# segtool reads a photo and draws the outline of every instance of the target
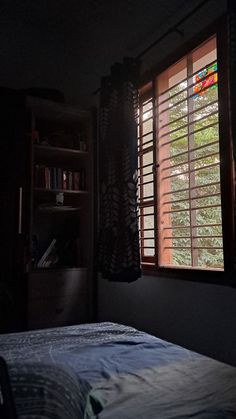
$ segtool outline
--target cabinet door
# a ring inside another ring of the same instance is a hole
[[[29,286],[28,295],[29,299],[28,308],[28,325],[30,329],[50,327],[60,326],[81,323],[88,321],[88,295],[87,272],[87,268],[73,268],[71,269],[39,270],[31,273],[29,280]]]
[[[29,192],[30,166],[28,141],[26,136],[27,124],[26,112],[23,97],[12,92],[5,92],[1,97],[1,140],[0,145],[1,181],[1,248],[0,257],[1,261],[0,276],[0,331],[7,331],[18,330],[22,328],[24,323],[24,311],[25,303],[24,298],[26,286],[26,276],[25,272],[26,254],[26,247],[29,235]]]

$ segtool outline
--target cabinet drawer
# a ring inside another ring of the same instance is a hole
[[[30,300],[28,307],[28,320],[29,318],[28,326],[30,329],[35,328],[40,328],[61,326],[80,323],[83,323],[87,321],[87,300],[86,296],[81,296],[79,299],[77,295],[72,295],[70,296],[53,298]]]
[[[48,297],[65,296],[74,294],[78,295],[82,295],[87,293],[87,268],[80,269],[71,269],[50,271],[34,272],[30,275],[29,282],[29,299],[36,299]]]

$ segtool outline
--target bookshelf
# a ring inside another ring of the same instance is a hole
[[[94,200],[93,181],[93,151],[92,112],[81,110],[75,107],[49,100],[30,96],[24,91],[0,88],[1,122],[0,161],[2,199],[1,204],[1,257],[0,286],[0,333],[73,324],[90,321],[93,309],[93,215]]]
[[[30,250],[28,285],[28,328],[32,329],[65,325],[89,321],[90,287],[92,271],[92,239],[93,235],[92,226],[92,126],[91,111],[82,111],[70,106],[32,97],[27,97],[26,105],[30,130],[26,133],[30,143],[29,151],[30,161],[30,200],[31,212],[29,246]]]

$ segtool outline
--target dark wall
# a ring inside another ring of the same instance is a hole
[[[111,65],[116,61],[122,60],[125,55],[136,56],[177,21],[202,1],[198,0],[173,0],[169,2],[162,0],[113,0],[107,1],[85,0],[42,0],[38,1],[22,0],[1,0],[0,7],[0,86],[16,88],[24,88],[37,87],[58,89],[65,94],[66,101],[84,107],[90,106],[93,99],[93,92],[99,87],[101,77],[109,74]],[[192,34],[201,31],[201,28],[223,12],[226,0],[210,0],[203,9],[194,15],[194,25],[191,19],[184,25],[184,36],[175,33],[165,39],[158,47],[143,58],[143,68],[147,67],[156,62],[182,42],[186,41]]]
[[[236,365],[236,290],[229,287],[164,278],[158,278],[146,276],[131,284],[113,283],[100,279],[98,288],[99,302],[98,310],[100,321],[114,321],[128,324],[156,335],[159,337],[220,360]]]

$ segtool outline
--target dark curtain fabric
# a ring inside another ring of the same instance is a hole
[[[228,41],[229,63],[229,82],[230,104],[230,109],[231,131],[233,143],[234,169],[235,173],[234,179],[236,179],[236,4],[235,0],[228,0]],[[236,180],[234,183],[235,190],[234,193],[234,270],[236,270]]]
[[[98,152],[99,158],[99,235],[98,258],[99,270],[103,277],[112,281],[125,282],[132,282],[141,276],[140,265],[139,242],[137,206],[137,119],[138,93],[136,85],[139,71],[139,63],[132,59],[126,58],[122,64],[116,64],[112,67],[110,76],[102,79],[100,98],[100,119],[99,148]]]

